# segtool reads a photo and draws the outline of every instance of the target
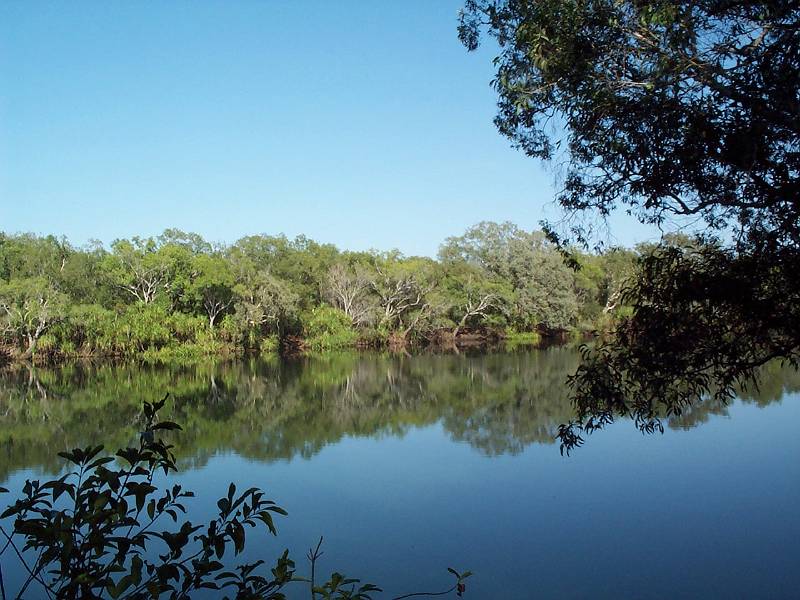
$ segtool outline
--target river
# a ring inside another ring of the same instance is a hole
[[[171,393],[164,416],[185,427],[175,440],[180,472],[172,477],[199,495],[190,505],[191,519],[209,516],[231,481],[242,487],[260,486],[290,514],[278,520],[277,538],[251,537],[244,557],[272,559],[288,547],[302,574],[308,571],[304,553],[324,535],[323,555],[318,570],[326,574],[335,570],[381,585],[389,597],[411,591],[444,589],[452,583],[447,566],[475,573],[467,581],[467,598],[796,598],[800,587],[800,435],[800,373],[774,364],[765,370],[760,389],[744,392],[728,406],[708,402],[667,421],[664,434],[643,435],[627,420],[593,435],[569,457],[561,456],[555,433],[572,414],[564,381],[580,360],[575,349],[559,347],[543,350],[480,354],[406,356],[371,353],[332,354],[291,360],[265,359],[177,366],[67,364],[58,368],[8,368],[0,374],[0,478],[13,494],[27,478],[43,478],[64,468],[56,452],[97,441],[113,449],[135,442],[141,403]],[[2,556],[8,587],[16,575],[10,556]],[[297,583],[288,596],[307,597],[306,588]]]

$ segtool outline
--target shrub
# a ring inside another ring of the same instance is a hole
[[[303,328],[306,344],[314,350],[324,350],[348,347],[354,346],[358,338],[358,334],[353,328],[351,319],[341,310],[327,305],[322,305],[311,310],[303,320]]]
[[[115,346],[117,338],[115,331],[118,326],[118,317],[114,312],[96,304],[87,304],[85,305],[78,305],[71,308],[67,321],[59,330],[65,342],[68,338],[77,348],[81,348],[88,352],[104,354],[116,352]]]
[[[268,573],[261,569],[263,560],[231,567],[221,562],[243,552],[249,533],[259,530],[277,535],[274,516],[288,514],[255,486],[239,494],[231,483],[225,496],[218,500],[218,515],[207,523],[195,524],[181,516],[187,513],[186,504],[195,495],[177,484],[161,490],[153,483],[161,470],[166,475],[177,470],[171,445],[159,437],[164,432],[181,430],[176,423],[158,420],[158,411],[165,405],[166,397],[158,403],[144,403],[143,428],[138,445],[118,450],[115,456],[104,455],[102,445],[58,453],[73,466],[67,474],[45,482],[26,480],[21,498],[7,508],[0,518],[15,518],[11,535],[0,529],[7,541],[0,554],[12,549],[29,575],[16,596],[21,598],[29,586],[40,589],[42,595],[60,600],[113,598],[129,600],[189,598],[197,590],[229,590],[237,600],[286,600],[281,590],[293,581],[310,583],[311,599],[370,600],[379,587],[334,572],[328,581],[317,587],[314,575],[322,541],[307,555],[311,563],[311,579],[296,577],[295,563],[284,550]],[[457,582],[444,592],[407,594],[393,599],[464,592],[464,580],[471,574],[448,569]],[[6,595],[0,568],[0,587],[4,599]],[[21,549],[16,542],[20,537],[24,542]],[[165,527],[168,516],[174,525]]]

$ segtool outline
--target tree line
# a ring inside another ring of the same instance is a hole
[[[524,230],[511,223],[483,222],[442,243],[437,259],[404,255],[398,251],[352,252],[306,238],[264,235],[246,236],[230,245],[212,244],[196,234],[169,228],[157,237],[117,239],[108,248],[97,242],[78,248],[64,238],[26,234],[0,234],[0,338],[7,354],[21,358],[83,356],[138,356],[157,359],[255,351],[271,352],[290,345],[302,349],[322,350],[340,347],[452,343],[474,338],[530,338],[541,334],[586,331],[600,327],[620,311],[619,293],[646,247],[576,254],[580,269],[572,270],[542,232]]]

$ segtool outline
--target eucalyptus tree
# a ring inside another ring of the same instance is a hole
[[[370,295],[371,289],[370,280],[365,268],[358,265],[352,267],[338,262],[330,268],[324,283],[324,296],[331,304],[345,313],[350,319],[353,325],[362,326],[369,324],[374,318],[376,306]]]
[[[395,252],[376,257],[370,276],[370,285],[377,299],[380,326],[404,339],[439,311],[440,306],[432,300],[431,293],[436,287],[438,282],[434,260],[420,258],[405,258]]]
[[[447,305],[447,312],[452,324],[451,336],[455,339],[464,327],[493,323],[500,326],[505,324],[515,295],[510,284],[499,279],[489,277],[486,272],[475,266],[464,262],[457,261],[443,264],[444,275],[440,288]]]
[[[56,289],[54,285],[43,276],[27,278],[18,278],[8,282],[0,281],[0,325],[7,335],[23,341],[25,345],[24,358],[30,358],[35,352],[42,336],[66,317],[68,308],[66,296]]]
[[[213,329],[218,318],[231,308],[235,300],[234,288],[236,284],[233,271],[229,262],[220,256],[205,254],[198,254],[193,258],[191,266],[192,275],[186,292],[189,302],[198,307],[206,313],[209,321],[209,327]]]
[[[259,271],[251,275],[247,281],[238,283],[234,289],[238,299],[235,306],[235,317],[249,329],[276,335],[282,337],[286,331],[287,327],[297,315],[298,311],[299,297],[294,293],[286,282],[264,271]]]
[[[157,239],[160,246],[165,246],[170,245],[182,247],[194,255],[209,254],[213,252],[214,248],[212,244],[204,239],[201,235],[191,232],[185,232],[179,229],[173,228],[167,228],[159,235]]]
[[[635,276],[638,257],[636,253],[625,248],[615,247],[604,252],[600,257],[602,263],[601,299],[604,299],[603,312],[607,314],[617,309],[621,304],[623,292]]]
[[[64,237],[59,238],[52,235],[41,237],[30,234],[7,235],[3,234],[0,238],[0,278],[8,280],[16,278],[45,276],[53,280],[63,270],[70,257],[74,254],[75,250]]]
[[[153,303],[161,296],[168,298],[174,308],[183,302],[192,277],[192,263],[195,252],[193,245],[198,242],[179,242],[175,239],[182,239],[177,235],[190,236],[174,230],[167,230],[168,234],[163,235],[158,238],[145,238],[117,239],[111,245],[111,251],[103,259],[102,266],[105,276],[112,286],[125,292],[128,297],[145,305]]]
[[[105,258],[103,265],[104,271],[111,284],[127,293],[136,300],[144,304],[149,304],[155,301],[157,297],[168,285],[170,266],[159,251],[159,244],[152,238],[143,238],[135,237],[129,240],[125,239],[115,240],[111,246],[111,251]]]
[[[228,256],[236,262],[254,264],[256,269],[266,271],[286,282],[298,297],[304,308],[308,308],[321,302],[323,283],[330,267],[336,262],[338,251],[332,244],[320,244],[304,236],[299,236],[290,241],[285,235],[273,236],[263,235],[244,236],[228,249]]]
[[[443,263],[463,262],[482,270],[488,277],[507,283],[513,291],[510,312],[512,323],[518,328],[530,328],[540,325],[553,329],[562,329],[571,325],[577,312],[577,299],[575,295],[573,273],[565,266],[556,249],[546,238],[542,232],[526,232],[510,222],[503,223],[483,222],[471,228],[462,236],[448,238],[440,248],[439,257]]]

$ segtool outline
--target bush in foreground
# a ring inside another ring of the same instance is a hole
[[[160,469],[166,475],[177,470],[171,445],[159,437],[162,432],[181,429],[176,423],[156,419],[166,400],[144,404],[144,426],[138,446],[119,450],[115,457],[104,455],[102,445],[58,453],[73,466],[69,473],[46,482],[26,481],[22,497],[6,509],[0,518],[14,518],[13,531],[0,530],[7,542],[0,554],[8,557],[13,552],[28,576],[14,597],[21,598],[29,588],[39,588],[40,597],[64,599],[184,599],[201,590],[217,591],[226,598],[277,600],[286,598],[282,590],[290,583],[306,582],[312,599],[370,600],[381,588],[334,572],[328,581],[318,586],[314,578],[322,541],[307,555],[311,565],[311,578],[297,577],[295,563],[285,550],[267,571],[263,561],[230,565],[230,557],[243,553],[248,533],[262,529],[276,536],[275,516],[288,514],[255,487],[239,493],[231,483],[227,495],[218,500],[218,515],[208,523],[196,524],[182,517],[186,512],[185,502],[195,495],[177,484],[160,490],[153,482]],[[468,572],[462,573],[449,569],[457,581],[450,589],[432,595],[456,593],[461,597]],[[0,596],[7,598],[0,563]],[[396,597],[425,596],[432,594],[423,592]],[[169,517],[173,526],[164,528]]]

